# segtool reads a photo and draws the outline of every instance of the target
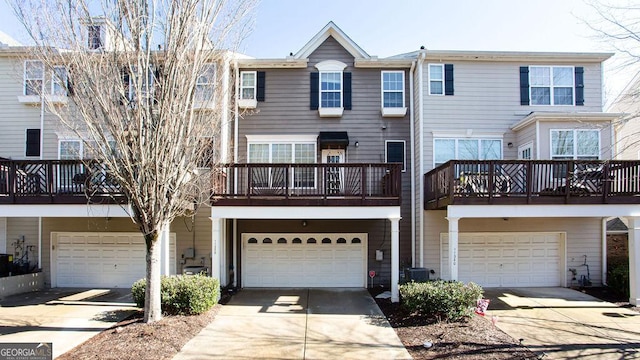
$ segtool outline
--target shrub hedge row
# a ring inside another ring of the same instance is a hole
[[[175,276],[163,276],[161,279],[161,308],[163,313],[171,315],[191,315],[204,313],[216,304],[220,293],[220,288],[218,279],[213,278],[202,275],[179,275]],[[146,279],[142,279],[135,282],[132,287],[132,295],[138,307],[144,307],[145,297]]]

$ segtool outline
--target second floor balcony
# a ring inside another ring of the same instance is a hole
[[[0,204],[71,204],[94,203],[125,203],[127,199],[117,183],[111,180],[103,164],[96,161],[83,162],[79,160],[18,160],[0,159]]]
[[[212,205],[239,206],[247,205],[258,206],[399,206],[401,201],[401,164],[376,163],[286,164],[266,164],[249,163],[226,165],[214,173]]]
[[[444,209],[449,205],[530,204],[640,204],[640,161],[589,161],[567,160],[500,160],[490,161],[452,160],[435,168],[424,175],[424,210]]]

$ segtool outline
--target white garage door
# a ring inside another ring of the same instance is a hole
[[[526,287],[561,286],[563,250],[564,246],[562,233],[459,233],[458,261],[458,279],[465,282],[471,281],[486,287]],[[444,232],[441,236],[441,272],[444,279],[450,278],[448,264],[448,234]]]
[[[145,276],[146,264],[145,258],[146,250],[143,236],[139,233],[112,233],[52,233],[52,277],[56,282],[53,286],[62,287],[104,287],[108,288],[129,287],[136,281]],[[175,235],[173,232],[170,237],[170,271],[175,274]]]
[[[366,261],[367,233],[342,233],[338,234],[320,233],[294,234],[259,233],[242,233],[243,251],[243,287],[366,287]]]

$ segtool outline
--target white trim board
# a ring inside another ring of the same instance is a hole
[[[574,205],[567,204],[563,205],[450,205],[447,209],[447,217],[460,218],[516,218],[537,217],[542,218],[565,217],[640,217],[640,204],[617,204],[595,205]]]
[[[338,206],[316,207],[290,206],[263,206],[259,207],[237,206],[211,206],[211,218],[246,219],[388,219],[401,218],[400,206]]]
[[[4,204],[0,206],[0,217],[130,217],[131,211],[127,205],[79,204],[39,204],[35,205],[17,204]]]

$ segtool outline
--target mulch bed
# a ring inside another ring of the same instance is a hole
[[[468,360],[483,359],[537,359],[536,355],[493,325],[489,317],[475,315],[465,322],[459,323],[453,323],[441,322],[436,319],[419,316],[409,312],[398,303],[392,303],[387,299],[376,299],[377,304],[383,312],[412,357],[417,360],[424,359],[463,359]],[[424,342],[429,342],[433,345],[429,348],[424,347]],[[373,296],[382,290],[371,290]]]
[[[70,351],[56,358],[60,360],[107,359],[124,359],[157,360],[172,359],[182,347],[214,319],[221,305],[216,305],[206,313],[195,316],[166,316],[159,321],[151,324],[142,323],[143,311],[139,312],[88,340]]]

